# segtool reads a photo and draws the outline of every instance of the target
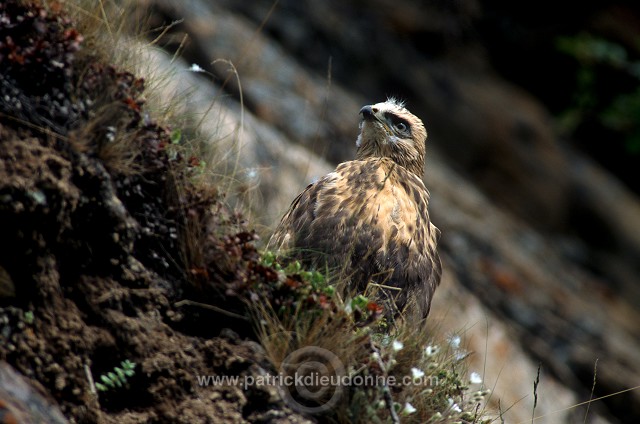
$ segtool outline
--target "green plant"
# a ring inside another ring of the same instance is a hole
[[[576,83],[572,105],[568,107],[561,118],[561,124],[565,131],[573,132],[580,124],[591,116],[595,116],[600,125],[610,131],[620,135],[626,153],[638,155],[640,151],[640,60],[634,60],[624,46],[601,37],[583,33],[574,36],[560,37],[556,40],[556,48],[561,52],[575,59],[578,65],[576,76]],[[613,75],[626,84],[609,84]]]
[[[122,387],[127,383],[127,378],[135,375],[135,370],[136,364],[128,360],[121,361],[121,367],[114,367],[114,370],[100,376],[101,383],[96,381],[95,385],[96,389],[103,392]]]

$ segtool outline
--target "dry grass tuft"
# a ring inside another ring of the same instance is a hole
[[[437,331],[429,331],[423,322],[400,320],[389,330],[379,305],[363,296],[352,293],[350,297],[343,298],[322,273],[305,271],[296,261],[284,267],[273,260],[274,255],[266,253],[266,264],[277,268],[279,284],[285,284],[293,278],[302,283],[289,292],[288,307],[274,308],[272,304],[259,298],[251,306],[262,344],[280,376],[279,386],[287,405],[301,412],[316,414],[337,422],[424,422],[445,423],[462,422],[477,423],[490,421],[485,412],[485,398],[490,392],[484,388],[479,373],[467,373],[465,362],[470,353],[463,349],[459,335],[451,335],[448,339],[436,337]],[[323,299],[308,306],[307,299]],[[293,377],[287,383],[286,376]]]

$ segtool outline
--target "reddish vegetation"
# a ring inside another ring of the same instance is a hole
[[[23,7],[18,1],[0,3],[0,192],[0,271],[0,358],[24,376],[32,387],[43,389],[50,401],[59,405],[64,415],[78,422],[220,422],[224,420],[261,420],[274,407],[282,409],[282,404],[270,405],[270,396],[258,390],[247,393],[235,387],[200,387],[195,375],[252,374],[269,365],[255,343],[241,341],[231,330],[218,337],[220,329],[235,324],[230,319],[206,310],[175,307],[175,301],[198,294],[200,302],[219,302],[221,292],[232,295],[259,275],[273,281],[273,272],[259,265],[252,234],[243,228],[237,217],[216,200],[215,193],[196,189],[188,180],[195,168],[179,154],[169,156],[170,132],[149,119],[143,112],[143,81],[104,64],[81,50],[82,37],[67,18],[38,6]],[[136,373],[122,389],[93,394],[86,370],[97,378],[127,358],[136,364]],[[35,414],[28,409],[37,403],[36,395],[27,393],[17,397],[2,388],[0,414],[6,420]],[[190,257],[187,240],[204,249],[198,257]],[[242,312],[241,301],[227,302],[226,307]],[[186,230],[198,228],[204,235]]]

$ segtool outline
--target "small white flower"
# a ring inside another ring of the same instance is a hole
[[[260,178],[260,174],[258,169],[256,168],[250,168],[245,171],[246,175],[248,181],[252,183],[256,183],[258,182]]]
[[[204,72],[204,69],[202,68],[198,65],[194,63],[194,65],[193,63],[189,69],[189,71],[194,72]]]
[[[425,374],[426,373],[422,370],[418,368],[412,367],[411,370],[411,372],[413,379],[418,379],[422,378]]]
[[[439,348],[437,345],[433,345],[433,346],[430,345],[425,348],[425,352],[428,357],[429,357],[433,356],[439,352]]]
[[[371,358],[376,361],[380,359],[380,354],[378,352],[374,352],[371,354]]]
[[[450,346],[454,349],[458,349],[460,347],[461,339],[459,335],[453,335],[449,338],[449,342]]]
[[[404,344],[401,342],[397,340],[396,340],[392,342],[392,347],[395,352],[397,352],[403,349],[404,348]]]
[[[480,384],[483,382],[482,378],[479,373],[475,372],[472,372],[469,379],[470,383],[475,384]]]
[[[401,413],[403,415],[409,415],[414,413],[418,410],[415,407],[408,402],[406,402],[403,409]]]
[[[457,413],[463,412],[462,411],[458,404],[454,402],[455,401],[451,398],[448,398],[448,403],[451,410]]]

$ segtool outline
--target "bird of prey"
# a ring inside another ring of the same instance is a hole
[[[386,314],[395,317],[410,311],[423,319],[428,315],[433,294],[440,281],[441,264],[437,249],[439,230],[430,222],[428,210],[429,193],[422,180],[425,156],[427,132],[421,120],[408,111],[402,102],[391,98],[384,102],[362,107],[360,129],[356,144],[357,148],[356,159],[339,164],[335,170],[310,185],[295,198],[270,240],[269,247],[284,255],[296,258],[309,267],[337,272],[341,281],[346,279],[349,289],[380,299]]]

